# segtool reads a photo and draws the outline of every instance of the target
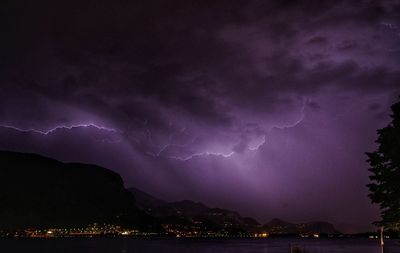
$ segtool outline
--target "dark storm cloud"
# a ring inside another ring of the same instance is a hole
[[[61,124],[66,126],[93,123],[119,130],[87,140],[81,136],[91,131],[66,131],[53,133],[44,141],[37,134],[27,147],[15,144],[20,139],[6,138],[1,147],[41,152],[67,160],[80,160],[103,164],[121,172],[127,182],[142,186],[166,197],[196,198],[214,203],[223,203],[234,208],[246,202],[247,210],[262,220],[267,212],[278,213],[283,202],[291,206],[298,204],[299,194],[310,195],[305,201],[315,207],[322,197],[289,176],[294,175],[319,185],[327,179],[324,175],[343,175],[341,168],[355,171],[342,187],[361,199],[357,210],[368,208],[363,183],[356,177],[367,178],[362,154],[366,139],[373,145],[373,133],[385,122],[389,104],[395,100],[399,89],[400,73],[398,51],[400,44],[398,33],[400,4],[394,1],[167,1],[88,0],[84,1],[2,1],[0,5],[0,26],[2,33],[0,44],[0,123],[26,129],[46,130]],[[328,204],[323,208],[316,208],[315,217],[340,220],[345,216],[337,217],[328,211],[334,207]],[[284,212],[288,218],[299,219],[308,211],[300,208],[298,216]],[[80,152],[83,145],[79,139],[98,147]],[[351,198],[337,198],[336,205],[348,205]],[[244,198],[236,202],[228,196],[230,191]],[[325,161],[333,149],[335,157],[328,166]],[[283,189],[281,185],[290,185],[295,192]],[[373,219],[369,210],[363,221]],[[152,174],[159,186],[153,188]],[[349,217],[355,217],[353,211],[347,210]],[[343,149],[351,144],[356,147],[349,150]],[[257,209],[257,203],[268,202]],[[341,183],[337,180],[326,187]],[[327,195],[330,188],[322,188]],[[263,187],[264,181],[272,184]],[[210,197],[212,191],[220,192]]]
[[[325,85],[327,78],[347,79],[356,66],[346,62],[323,62],[311,69],[304,67],[303,56],[293,54],[290,49],[274,51],[265,55],[263,70],[255,72],[252,68],[252,53],[242,49],[240,43],[236,46],[220,37],[220,33],[229,26],[243,26],[250,29],[259,29],[266,46],[272,48],[276,44],[291,45],[297,41],[304,29],[315,29],[315,23],[325,23],[330,19],[333,25],[337,25],[337,20],[354,23],[367,21],[375,23],[386,14],[384,9],[373,2],[356,4],[329,2],[318,4],[312,2],[280,3],[264,3],[256,1],[231,3],[223,2],[156,2],[147,4],[119,1],[112,5],[106,1],[86,1],[79,4],[72,2],[40,2],[31,6],[9,6],[8,20],[16,21],[14,27],[8,27],[10,40],[23,44],[21,47],[7,46],[15,51],[7,54],[16,54],[15,58],[26,58],[25,64],[20,64],[10,72],[17,72],[12,78],[17,79],[24,78],[31,79],[40,84],[35,90],[48,96],[83,101],[96,107],[105,105],[100,100],[91,98],[105,93],[117,99],[129,95],[154,99],[163,106],[171,107],[176,106],[205,120],[209,117],[213,121],[227,117],[216,101],[221,96],[232,94],[234,100],[263,97],[273,92],[293,88],[301,91],[310,85],[312,91]],[[338,48],[349,48],[348,42],[342,41]],[[250,92],[244,96],[233,94],[239,92]],[[293,17],[288,17],[286,13],[294,13]],[[247,87],[241,90],[238,86]],[[308,77],[310,70],[313,75]]]
[[[328,41],[325,37],[319,36],[317,36],[312,38],[307,42],[310,44],[325,45],[329,42]]]
[[[368,108],[369,110],[374,111],[381,109],[381,105],[376,103],[373,103],[369,105]]]

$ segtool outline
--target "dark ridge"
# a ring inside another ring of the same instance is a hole
[[[56,160],[39,155],[6,151],[0,151],[0,228],[55,227],[73,227],[82,226],[92,223],[109,223],[142,228],[156,226],[154,220],[148,215],[137,209],[134,196],[128,191],[124,187],[122,178],[116,173],[100,166],[75,163],[63,163]]]

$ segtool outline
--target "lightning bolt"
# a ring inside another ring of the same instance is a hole
[[[174,134],[170,134],[168,138],[168,142],[163,145],[158,145],[154,143],[150,129],[147,126],[147,120],[144,125],[147,138],[150,144],[158,150],[157,152],[147,152],[148,155],[155,157],[160,157],[165,150],[170,147],[177,147],[184,148],[195,142],[198,137],[195,137],[190,141],[188,143],[182,144],[173,143],[173,138]],[[183,161],[187,161],[192,159],[196,157],[207,156],[217,156],[225,158],[229,158],[235,154],[234,150],[229,153],[215,152],[204,151],[204,152],[195,153],[188,156],[183,157],[179,156],[167,156],[167,158]],[[309,99],[303,99],[303,103],[300,112],[300,117],[294,122],[290,124],[286,125],[274,125],[269,128],[268,133],[275,129],[280,129],[282,130],[292,128],[297,126],[304,120],[305,116],[305,110]],[[254,147],[247,148],[251,151],[257,151],[261,146],[265,144],[266,140],[266,135],[263,135],[261,142]],[[183,134],[186,129],[185,126],[179,134]]]
[[[187,161],[195,157],[204,156],[219,156],[224,158],[228,158],[235,154],[235,152],[233,151],[227,154],[221,153],[210,152],[206,151],[207,152],[202,152],[193,154],[189,156],[185,157],[170,156],[169,158],[170,158],[183,161]]]
[[[300,117],[294,122],[292,124],[280,126],[281,125],[275,125],[271,126],[267,132],[270,133],[272,130],[277,129],[283,130],[296,127],[297,126],[304,120],[305,116],[305,111],[306,107],[309,102],[309,99],[303,99],[303,104],[300,113]],[[254,151],[258,150],[261,146],[265,144],[266,140],[266,135],[264,135],[261,142],[253,148],[249,148],[250,151]]]
[[[198,137],[197,136],[192,139],[192,140],[185,144],[180,144],[172,143],[172,135],[170,135],[170,139],[169,137],[170,142],[161,147],[161,149],[154,155],[156,156],[160,156],[167,148],[171,147],[175,147],[184,148],[195,142]]]
[[[160,157],[162,154],[167,148],[174,147],[184,148],[192,144],[197,140],[198,136],[196,136],[190,141],[184,144],[181,144],[173,143],[173,138],[175,134],[170,134],[168,138],[168,142],[164,145],[161,146],[154,143],[151,132],[147,125],[147,120],[146,122],[145,120],[144,127],[149,143],[158,150],[158,151],[154,153],[152,152],[147,152],[147,154],[152,156],[155,157]],[[227,158],[233,155],[234,153],[235,152],[231,152],[228,154],[211,152],[205,151],[207,152],[202,152],[193,154],[185,157],[173,156],[167,156],[167,158],[183,161],[186,161],[196,157],[208,155],[221,156]],[[186,127],[183,127],[179,133],[180,134],[184,134],[186,130]]]
[[[261,142],[254,147],[253,148],[251,147],[247,148],[251,151],[254,151],[259,149],[266,141],[266,136],[264,135],[263,134]]]
[[[118,133],[123,133],[122,131],[112,128],[107,127],[93,123],[81,123],[83,124],[63,125],[59,125],[53,128],[46,130],[41,130],[33,128],[20,128],[15,126],[4,124],[0,124],[0,127],[11,129],[21,132],[31,132],[43,135],[48,135],[58,130],[66,129],[67,130],[71,130],[75,128],[87,128],[92,127],[101,130],[109,132]],[[186,143],[182,144],[172,142],[176,133],[172,133],[168,136],[168,140],[166,144],[162,145],[158,145],[154,142],[152,132],[148,127],[147,120],[144,123],[144,130],[146,137],[147,141],[158,151],[154,152],[147,152],[148,155],[155,157],[160,157],[167,148],[174,147],[185,148],[192,144],[197,140],[198,136],[196,136]],[[232,157],[235,153],[234,150],[228,153],[203,151],[205,152],[195,153],[184,157],[180,156],[167,156],[167,158],[183,161],[187,161],[196,157],[207,156],[216,156],[226,158]],[[302,108],[300,112],[300,117],[296,121],[291,124],[285,125],[274,125],[269,128],[268,133],[275,129],[287,129],[295,127],[303,121],[305,117],[305,110],[308,100],[309,99],[304,99]],[[262,138],[261,142],[254,146],[247,148],[251,151],[257,151],[261,146],[265,144],[266,140],[266,134]],[[183,127],[178,134],[182,135],[185,134],[186,128],[187,127]],[[119,140],[114,142],[121,142]],[[106,140],[100,140],[104,142]]]
[[[283,130],[295,127],[301,123],[304,120],[305,116],[305,111],[306,107],[309,102],[309,99],[304,99],[303,102],[302,108],[301,108],[299,120],[298,118],[294,123],[286,125],[281,126],[277,125],[272,125],[274,126],[270,127],[269,132],[273,130],[274,129],[279,129]]]
[[[225,158],[227,158],[233,155],[234,154],[233,150],[232,152],[228,154],[211,152],[205,151],[207,152],[202,152],[193,154],[186,157],[172,156],[168,156],[167,158],[178,160],[185,161],[189,160],[195,157],[210,155],[217,156],[221,156]],[[160,148],[158,152],[154,153],[148,152],[146,153],[152,156],[157,157],[161,156],[164,151],[168,148],[171,147],[175,147],[184,148],[195,142],[195,140],[199,137],[195,136],[190,142],[184,144],[168,143],[160,147],[161,146],[155,146]]]
[[[199,136],[196,136],[190,141],[184,144],[181,144],[173,143],[173,138],[175,134],[173,133],[169,135],[167,144],[161,145],[161,146],[154,143],[150,129],[147,126],[147,122],[146,120],[144,126],[147,138],[152,147],[153,146],[154,147],[159,150],[155,153],[151,152],[147,152],[147,154],[153,156],[153,157],[157,157],[161,156],[164,151],[168,148],[171,147],[175,147],[184,148],[195,142],[198,137]],[[186,127],[183,127],[179,133],[180,134],[184,134],[186,130]],[[171,156],[168,158],[179,159],[179,157]]]
[[[89,124],[76,124],[67,126],[65,125],[60,125],[50,129],[46,130],[40,130],[32,128],[26,128],[28,129],[20,128],[15,126],[3,124],[0,124],[0,127],[11,129],[21,132],[31,132],[46,135],[50,134],[58,130],[64,129],[69,130],[73,130],[71,129],[83,127],[84,128],[93,127],[97,129],[109,132],[122,132],[113,128],[110,128],[92,123],[87,123]]]

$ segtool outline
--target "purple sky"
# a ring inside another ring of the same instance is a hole
[[[396,101],[400,92],[400,1],[207,1],[127,1],[123,0],[49,1],[2,1],[0,5],[0,123],[0,148],[39,153],[63,160],[95,163],[113,169],[123,176],[126,186],[133,186],[168,200],[194,199],[213,206],[238,210],[241,214],[253,216],[261,222],[277,217],[294,222],[325,220],[335,223],[341,231],[350,232],[372,229],[371,222],[379,218],[377,207],[370,204],[367,194],[368,175],[365,152],[375,149],[376,130],[389,122],[390,105]]]

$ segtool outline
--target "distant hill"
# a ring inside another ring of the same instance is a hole
[[[266,228],[266,230],[272,233],[283,234],[298,234],[299,231],[297,225],[293,223],[291,223],[281,220],[277,218],[275,218],[271,220],[271,221],[264,225],[264,228]]]
[[[174,202],[167,202],[159,199],[135,188],[128,189],[133,193],[137,201],[137,205],[149,214],[160,219],[161,222],[184,227],[196,227],[197,229],[204,230],[218,231],[224,229],[228,231],[236,231],[241,230],[250,232],[258,230],[260,225],[257,221],[249,217],[242,217],[241,215],[234,211],[218,208],[211,208],[200,202],[195,202],[190,200],[186,200]]]
[[[295,224],[287,222],[277,218],[272,219],[270,222],[269,221],[266,225],[266,226],[273,227],[291,227],[295,226]]]
[[[188,231],[197,232],[208,235],[216,233],[227,235],[243,235],[265,231],[277,234],[323,233],[328,234],[335,234],[339,233],[332,224],[325,222],[315,222],[296,224],[274,219],[264,225],[249,217],[243,217],[237,212],[219,208],[211,208],[202,203],[189,200],[170,202],[162,200],[135,188],[125,189],[121,178],[117,173],[99,166],[76,163],[65,163],[38,155],[6,151],[0,151],[0,229],[26,228],[73,227],[85,226],[91,223],[109,223],[156,232],[163,231],[161,224],[169,231]]]
[[[134,196],[138,205],[147,208],[153,208],[165,205],[167,204],[167,202],[159,199],[150,195],[150,194],[144,192],[136,188],[133,187],[128,189],[128,191],[132,193]]]
[[[242,229],[248,232],[266,231],[272,234],[292,235],[305,234],[341,234],[335,229],[333,225],[327,222],[311,222],[298,224],[287,222],[277,218],[273,219],[264,225],[262,225],[254,219],[249,217],[243,217],[238,213],[234,211],[218,208],[211,208],[200,202],[195,202],[190,200],[186,200],[175,202],[169,202],[162,200],[135,188],[130,188],[129,191],[135,196],[138,206],[149,215],[156,217],[163,223],[173,224],[183,226],[196,226],[193,224],[206,224],[214,230],[219,230],[228,228],[235,229]]]
[[[157,226],[154,219],[137,208],[132,194],[124,188],[123,181],[119,175],[107,169],[98,166],[75,163],[64,163],[38,155],[5,151],[0,151],[0,228],[49,227],[71,227],[85,225],[96,222],[103,223],[123,224],[128,226],[153,229]]]
[[[318,222],[312,222],[304,223],[297,225],[301,227],[300,232],[303,233],[311,233],[330,234],[340,234],[340,232],[335,228],[333,224],[326,222],[320,221],[316,221]]]
[[[272,220],[263,226],[268,231],[272,233],[279,234],[340,234],[340,232],[336,230],[334,226],[327,222],[312,222],[296,224],[287,222],[276,218]]]

